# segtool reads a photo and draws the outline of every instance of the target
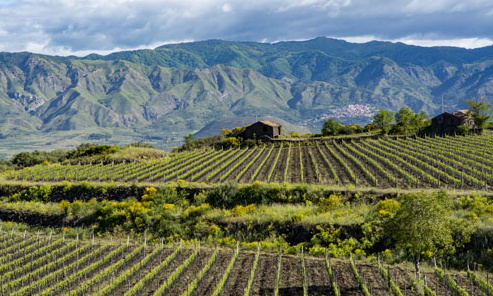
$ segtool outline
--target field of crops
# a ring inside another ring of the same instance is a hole
[[[115,164],[109,163],[62,165],[40,165],[9,174],[9,179],[33,181],[53,181],[150,182],[166,182],[182,180],[194,182],[217,183],[229,181],[236,181],[240,183],[250,183],[256,181],[280,183],[285,182],[296,183],[346,185],[350,184],[363,187],[397,188],[439,187],[473,189],[484,189],[493,187],[493,136],[466,136],[468,137],[404,138],[391,138],[306,142],[286,142],[241,149],[219,150],[198,150],[171,154],[168,159]]]
[[[125,241],[117,242],[93,240],[84,241],[59,237],[19,234],[4,232],[0,236],[0,251],[1,295],[183,295],[198,295],[202,296],[233,295],[243,296],[258,295],[420,295],[416,292],[413,273],[409,270],[391,266],[358,262],[351,259],[336,260],[327,258],[305,257],[302,252],[298,255],[279,255],[268,253],[244,251],[237,248],[205,248],[198,245],[185,245],[178,242],[174,247],[160,244],[151,245],[146,242],[136,245]],[[460,291],[461,295],[491,295],[493,288],[487,281],[482,273],[477,272],[445,273],[440,269],[425,272],[427,295],[454,295]]]

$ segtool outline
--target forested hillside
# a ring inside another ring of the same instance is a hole
[[[107,56],[90,55],[84,58],[47,56],[28,53],[0,53],[0,136],[4,149],[39,147],[49,144],[53,147],[65,147],[81,141],[96,140],[117,143],[144,140],[153,142],[162,148],[170,148],[178,143],[185,134],[196,132],[218,118],[272,116],[314,130],[319,129],[322,118],[332,110],[352,104],[368,105],[375,109],[382,108],[394,110],[406,105],[417,111],[426,111],[432,115],[439,111],[442,96],[447,110],[461,108],[465,99],[483,97],[490,102],[493,91],[493,47],[470,50],[450,47],[438,47],[426,48],[386,42],[374,42],[355,44],[333,39],[318,38],[310,41],[269,44],[246,42],[234,42],[214,40],[162,46],[153,50],[141,50],[115,53]],[[343,113],[342,121],[365,121],[365,117],[347,118]],[[42,138],[50,131],[50,138]],[[2,150],[0,154],[10,152]]]

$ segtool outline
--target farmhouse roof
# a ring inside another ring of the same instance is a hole
[[[458,117],[463,118],[469,117],[468,111],[470,110],[467,109],[461,109],[463,110],[458,110],[452,113],[454,115]]]
[[[264,120],[262,121],[258,121],[265,125],[271,126],[274,127],[279,127],[282,125],[272,122],[273,121]]]

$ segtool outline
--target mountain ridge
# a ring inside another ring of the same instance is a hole
[[[78,138],[117,129],[125,133],[125,139],[148,140],[165,149],[178,144],[185,134],[197,132],[213,121],[221,118],[267,116],[279,118],[295,125],[311,124],[305,127],[316,131],[324,118],[331,110],[353,104],[396,110],[405,105],[416,111],[425,111],[433,115],[439,111],[442,96],[447,110],[463,108],[465,99],[484,97],[486,101],[493,103],[493,46],[476,49],[467,49],[451,47],[422,47],[396,43],[376,41],[360,44],[322,37],[305,41],[285,41],[271,44],[266,43],[211,40],[165,45],[152,49],[116,52],[105,56],[94,54],[83,57],[64,57],[27,53],[0,53],[0,139],[15,139],[57,133],[61,135],[76,133]],[[371,119],[349,118],[340,118],[345,123],[355,119],[362,123]],[[118,144],[122,139],[109,137]]]

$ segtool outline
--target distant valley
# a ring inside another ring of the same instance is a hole
[[[198,135],[208,135],[218,129],[233,126],[235,117],[241,125],[258,117],[269,117],[287,122],[290,129],[301,131],[317,131],[326,116],[340,116],[340,122],[367,122],[371,120],[371,112],[380,108],[395,110],[406,105],[417,111],[427,111],[431,116],[440,111],[442,97],[446,111],[464,107],[464,99],[482,98],[493,104],[493,46],[471,50],[451,47],[418,47],[398,43],[376,42],[358,44],[325,38],[300,42],[283,42],[272,44],[213,40],[162,46],[153,50],[142,50],[119,52],[105,56],[91,55],[84,57],[58,57],[26,53],[0,53],[0,158],[21,150],[68,147],[84,142],[127,143],[140,140],[150,142],[163,149],[170,149],[180,143],[184,135],[201,131]]]

